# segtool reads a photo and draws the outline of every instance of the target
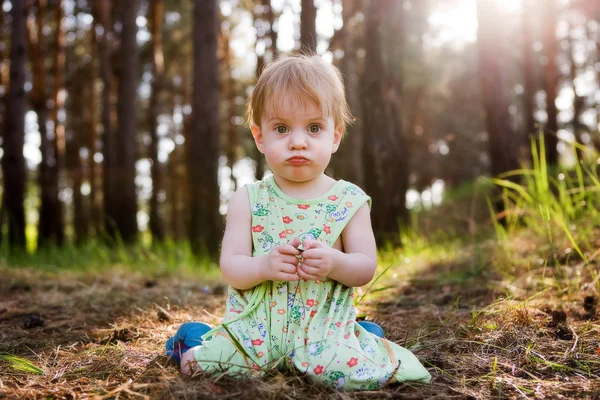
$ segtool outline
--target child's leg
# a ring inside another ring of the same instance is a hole
[[[213,328],[209,325],[201,322],[188,322],[183,324],[182,324],[174,336],[168,339],[166,343],[166,354],[174,359],[178,364],[180,361],[180,357],[191,348],[199,345],[203,343],[202,336]]]
[[[187,375],[192,375],[197,369],[197,362],[194,356],[194,355],[193,351],[188,350],[188,351],[184,353],[181,357],[181,373]]]

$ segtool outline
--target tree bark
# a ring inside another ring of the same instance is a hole
[[[219,209],[219,198],[218,171],[219,143],[219,71],[217,56],[218,13],[217,0],[196,0],[194,10],[194,59],[193,106],[193,125],[187,148],[191,197],[190,202],[191,217],[190,222],[190,242],[195,255],[204,252],[216,259],[222,233]]]
[[[165,237],[164,222],[159,211],[160,207],[159,194],[164,191],[162,167],[158,158],[158,150],[159,140],[157,131],[158,127],[157,120],[159,112],[158,107],[159,97],[163,82],[164,64],[162,42],[162,24],[164,12],[164,5],[163,0],[152,0],[150,7],[150,23],[152,55],[152,71],[153,75],[150,102],[148,110],[148,121],[151,139],[150,156],[152,163],[151,169],[152,183],[152,193],[150,201],[150,228],[153,242],[163,242]]]
[[[361,73],[359,63],[356,54],[358,50],[363,44],[361,39],[352,35],[359,27],[360,21],[355,18],[356,14],[362,11],[362,3],[351,0],[342,0],[342,12],[343,26],[337,33],[343,56],[339,60],[338,66],[345,79],[345,85],[346,97],[355,118],[354,123],[346,127],[346,134],[338,151],[333,155],[331,164],[335,177],[350,181],[362,187],[364,183],[364,170],[362,154],[363,142],[363,123],[361,115],[360,94],[360,83],[359,77]]]
[[[582,160],[584,156],[584,152],[581,147],[585,146],[582,139],[583,134],[585,130],[585,125],[579,120],[585,108],[585,97],[577,94],[575,82],[577,77],[577,72],[578,68],[575,59],[574,39],[571,32],[573,27],[569,24],[568,42],[569,44],[569,54],[570,73],[571,85],[574,95],[573,106],[574,110],[572,122],[573,132],[576,142],[580,146],[575,149],[579,160]]]
[[[40,134],[40,150],[42,158],[39,169],[40,199],[41,203],[39,211],[37,245],[38,249],[51,245],[62,245],[64,238],[61,214],[62,208],[58,196],[59,192],[58,188],[57,171],[54,167],[56,164],[56,160],[52,145],[55,140],[55,134],[51,139],[48,133],[47,125],[49,113],[45,63],[46,53],[46,40],[43,34],[43,30],[46,18],[46,11],[47,5],[45,0],[36,0],[35,5],[36,18],[28,23],[29,51],[33,69],[33,81],[31,95],[32,107],[38,118],[38,123]]]
[[[382,26],[384,18],[397,3],[392,0],[371,0],[367,5],[365,27],[366,58],[362,79],[362,106],[365,138],[370,138],[364,141],[363,154],[365,169],[365,189],[372,198],[374,206],[371,210],[374,231],[379,245],[385,240],[397,245],[400,241],[399,233],[401,225],[407,224],[407,212],[405,204],[405,197],[408,186],[408,156],[406,152],[401,109],[401,83],[395,79],[384,63],[384,56],[382,48]]]
[[[108,210],[110,218],[115,221],[116,227],[124,243],[131,243],[135,241],[138,232],[137,225],[137,201],[135,184],[136,138],[138,126],[136,104],[138,81],[138,53],[139,53],[136,40],[137,29],[136,20],[139,7],[139,0],[130,0],[123,3],[120,55],[121,64],[119,79],[118,102],[117,106],[118,114],[118,130],[119,144],[116,148],[116,163],[115,184],[113,196],[114,200],[113,207]]]
[[[523,46],[522,52],[523,58],[523,80],[524,84],[523,101],[525,122],[524,127],[524,147],[530,149],[530,142],[529,137],[536,134],[536,129],[534,115],[534,102],[536,87],[535,82],[533,46],[534,41],[533,36],[531,22],[535,17],[534,0],[523,0],[523,5],[522,26],[523,32],[522,36]]]
[[[237,136],[237,128],[234,122],[236,105],[235,104],[236,82],[232,74],[233,70],[232,61],[234,56],[230,46],[231,34],[230,30],[223,30],[222,36],[224,49],[223,53],[225,70],[226,76],[222,84],[227,106],[226,124],[227,134],[226,152],[227,164],[230,170],[230,174],[229,178],[232,183],[232,190],[236,191],[236,180],[233,172],[235,163],[238,143]]]
[[[264,8],[265,6],[267,10],[266,15],[267,20],[269,24],[270,50],[271,50],[272,59],[276,59],[279,55],[278,46],[277,48],[278,32],[274,28],[276,22],[278,22],[278,16],[275,15],[273,8],[271,4],[271,0],[262,0]]]
[[[69,113],[69,124],[66,136],[66,161],[67,173],[72,184],[73,208],[73,225],[75,237],[75,243],[79,246],[86,242],[88,236],[88,231],[86,221],[86,211],[83,197],[81,191],[84,173],[80,152],[82,140],[82,135],[85,139],[85,134],[84,103],[86,103],[85,90],[84,88],[86,75],[84,71],[84,67],[75,59],[68,63],[74,65],[73,70],[69,75],[69,88],[70,98],[68,103]]]
[[[25,95],[24,89],[25,79],[26,35],[26,20],[24,0],[14,0],[12,4],[11,14],[12,18],[12,31],[10,57],[10,78],[6,109],[2,164],[4,181],[4,193],[3,206],[8,223],[8,242],[11,249],[25,249],[26,244],[25,231],[25,220],[24,201],[26,174],[25,169],[25,162],[23,153],[24,139]]]
[[[90,44],[92,55],[92,60],[89,66],[88,74],[90,85],[88,86],[89,100],[89,112],[87,128],[89,135],[88,143],[89,153],[88,161],[90,190],[88,203],[89,211],[89,231],[91,236],[98,237],[101,227],[101,205],[99,196],[101,192],[99,187],[100,169],[96,161],[95,156],[98,151],[98,133],[97,128],[98,124],[97,115],[97,104],[95,84],[97,77],[97,66],[94,60],[98,60],[97,43],[96,33],[91,36]]]
[[[114,238],[116,234],[116,226],[110,210],[114,209],[115,165],[116,158],[115,156],[114,135],[111,122],[111,94],[113,90],[112,73],[110,60],[111,58],[111,45],[110,41],[112,24],[111,19],[111,0],[105,1],[95,1],[93,4],[97,20],[95,28],[96,32],[102,32],[97,35],[97,40],[99,64],[99,73],[103,86],[101,97],[101,114],[102,134],[103,156],[103,186],[102,191],[104,224],[104,229],[108,237]]]
[[[0,47],[0,91],[2,94],[0,97],[0,126],[3,126],[3,122],[2,117],[4,114],[4,99],[6,92],[5,78],[9,75],[5,72],[5,50],[6,45],[4,12],[2,7],[0,7],[0,44],[2,44]],[[0,132],[0,138],[2,135]]]
[[[314,4],[314,0],[302,0],[302,6],[300,20],[300,43],[301,51],[309,53],[316,53],[317,45],[316,20],[317,10]]]
[[[491,174],[494,176],[518,168],[514,135],[510,122],[509,105],[509,86],[507,82],[505,69],[501,66],[501,61],[506,59],[498,15],[502,14],[495,0],[482,0],[477,4],[478,26],[478,53],[481,88],[485,117],[489,140],[489,153],[491,161]]]
[[[558,127],[556,100],[558,92],[558,79],[557,60],[558,44],[556,36],[557,16],[557,7],[556,0],[548,0],[546,3],[546,15],[543,26],[543,45],[547,62],[544,66],[544,87],[546,94],[546,102],[547,120],[544,131],[544,138],[546,150],[546,160],[549,165],[556,165],[558,162],[558,139],[557,135]]]

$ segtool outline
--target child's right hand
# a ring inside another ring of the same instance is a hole
[[[300,241],[297,237],[289,244],[279,245],[271,249],[269,253],[266,256],[264,267],[264,274],[265,280],[278,281],[298,281],[300,278],[297,272],[297,268],[299,261],[298,256],[301,254],[298,248]]]

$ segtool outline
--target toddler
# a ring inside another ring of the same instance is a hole
[[[365,285],[372,280],[376,266],[376,247],[370,220],[370,198],[356,185],[342,180],[336,181],[324,173],[333,153],[338,149],[347,123],[351,118],[340,74],[337,69],[317,56],[291,56],[274,61],[262,73],[249,100],[248,118],[256,145],[274,174],[237,190],[229,203],[220,263],[224,279],[229,285],[227,305],[223,324],[213,329],[202,323],[185,323],[167,344],[168,353],[181,358],[181,370],[185,375],[201,371],[246,375],[255,375],[272,368],[293,368],[326,385],[344,390],[374,390],[394,381],[430,382],[430,375],[411,352],[381,337],[382,333],[376,324],[358,324],[353,303],[354,287]]]

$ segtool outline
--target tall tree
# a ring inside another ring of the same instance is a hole
[[[530,142],[527,138],[535,133],[534,106],[534,100],[536,88],[535,84],[533,48],[534,41],[533,39],[532,22],[535,17],[535,0],[523,0],[522,29],[523,83],[524,81],[523,101],[525,122],[524,129],[526,143]]]
[[[234,192],[236,189],[236,182],[234,174],[234,167],[236,160],[236,152],[238,144],[237,135],[237,128],[234,119],[236,115],[236,106],[235,102],[236,84],[233,73],[233,61],[234,55],[231,49],[231,30],[223,28],[221,33],[223,48],[223,68],[225,76],[222,83],[222,91],[225,96],[225,101],[227,105],[226,117],[226,130],[227,134],[226,151],[227,165],[229,168],[230,177],[229,178],[232,183]]]
[[[549,165],[556,165],[558,162],[558,139],[557,135],[558,127],[556,100],[558,93],[558,68],[557,63],[558,43],[556,35],[557,21],[557,7],[556,0],[547,0],[545,9],[546,13],[543,26],[543,46],[546,59],[546,63],[543,67],[544,77],[544,89],[546,93],[546,103],[547,121],[544,130],[544,138],[546,149],[546,158]]]
[[[300,27],[300,40],[301,50],[310,53],[316,53],[317,43],[316,22],[317,10],[314,3],[314,0],[302,0],[301,6]]]
[[[509,103],[509,87],[506,77],[506,71],[501,62],[507,58],[502,37],[502,25],[498,18],[502,11],[496,0],[483,0],[477,3],[478,33],[478,52],[481,92],[488,136],[489,154],[491,161],[491,172],[493,176],[518,168],[518,161],[516,153],[515,136],[510,124]]]
[[[104,1],[96,1],[93,3],[95,18],[95,27],[96,39],[99,62],[99,73],[103,86],[101,98],[101,117],[103,152],[103,203],[104,229],[109,237],[114,237],[115,233],[115,222],[109,210],[114,209],[113,200],[114,200],[115,174],[115,156],[114,135],[111,122],[111,95],[113,88],[110,57],[111,59],[111,43],[110,38],[112,34],[111,29],[112,24],[111,19],[110,0]]]
[[[118,112],[118,128],[119,146],[116,146],[116,163],[115,186],[112,195],[114,199],[113,208],[108,208],[109,217],[114,220],[117,229],[123,241],[127,243],[133,242],[136,238],[138,233],[136,216],[137,212],[137,202],[135,185],[136,139],[138,125],[136,107],[137,88],[139,79],[138,74],[139,52],[136,41],[137,29],[136,21],[139,8],[139,0],[130,0],[122,3],[122,24],[120,54],[121,65],[120,70],[117,108]]]
[[[275,29],[275,24],[278,19],[274,12],[271,4],[271,0],[260,0],[260,3],[253,3],[253,21],[256,31],[256,46],[257,60],[255,73],[257,80],[260,75],[267,61],[272,60],[278,57],[279,53],[277,46],[278,33]],[[262,179],[265,172],[266,166],[263,154],[255,148],[251,157],[256,161],[256,166],[255,175],[257,179]],[[267,23],[269,28],[268,32],[270,40],[266,41],[267,33],[266,28]],[[268,47],[267,42],[271,42]],[[261,51],[258,51],[260,47]]]
[[[585,131],[585,124],[581,122],[581,118],[582,114],[585,109],[585,96],[578,95],[576,81],[578,74],[578,66],[575,58],[576,54],[575,43],[576,39],[574,38],[573,27],[571,23],[569,23],[568,36],[569,49],[568,54],[570,74],[571,85],[574,97],[573,102],[573,113],[572,124],[575,140],[580,146],[584,146],[583,139],[583,135]],[[576,147],[576,151],[580,160],[584,157],[584,153],[580,147]]]
[[[338,39],[336,45],[343,51],[343,55],[339,60],[338,64],[340,71],[345,78],[346,97],[355,118],[354,123],[347,127],[347,131],[342,144],[331,160],[336,178],[342,178],[363,186],[364,182],[364,169],[362,156],[363,130],[360,101],[360,69],[357,53],[364,43],[361,37],[356,34],[361,32],[362,18],[356,18],[357,14],[362,13],[362,2],[356,2],[352,0],[342,0],[342,15],[343,25],[336,34]]]
[[[89,226],[90,234],[97,237],[101,228],[101,212],[100,197],[101,191],[99,187],[100,171],[99,165],[95,157],[98,151],[98,128],[97,109],[98,105],[96,95],[97,69],[97,64],[94,60],[98,60],[97,43],[97,33],[94,29],[89,42],[92,59],[88,66],[87,70],[88,78],[90,83],[87,87],[87,91],[86,95],[89,99],[86,129],[89,133],[88,140],[89,155],[87,160],[89,171],[89,177],[90,191],[88,200],[89,204]]]
[[[160,91],[163,83],[164,67],[164,63],[162,43],[162,24],[164,13],[164,4],[162,0],[152,0],[150,6],[150,16],[149,21],[151,34],[152,64],[152,78],[150,103],[148,109],[148,124],[151,138],[150,157],[152,161],[151,171],[152,181],[152,193],[150,201],[150,229],[153,241],[163,241],[165,236],[164,226],[164,222],[159,211],[160,206],[159,199],[159,195],[163,190],[163,174],[162,167],[158,158],[158,150],[159,144],[157,119],[159,114],[158,103]]]
[[[73,224],[75,236],[75,243],[80,246],[88,239],[88,232],[87,213],[83,196],[81,190],[83,182],[84,173],[84,169],[80,153],[85,136],[86,131],[85,126],[85,109],[84,104],[86,104],[85,87],[87,79],[85,68],[77,58],[73,56],[74,49],[69,50],[69,59],[75,58],[69,62],[71,71],[69,71],[68,83],[70,96],[67,106],[69,111],[68,114],[68,128],[66,132],[66,148],[65,157],[67,174],[72,184],[73,212]]]
[[[94,81],[90,79],[91,71],[91,61],[79,55],[78,47],[82,45],[80,41],[72,41],[67,50],[67,81],[66,85],[69,93],[67,105],[67,127],[65,137],[65,156],[67,176],[72,185],[73,225],[76,245],[82,245],[89,238],[89,213],[86,200],[82,192],[82,186],[87,174],[87,165],[83,162],[82,151],[84,144],[88,142],[88,120],[90,101],[90,90],[87,90]],[[73,34],[80,31],[81,27],[78,17],[69,34]],[[78,15],[82,10],[79,3],[75,3],[72,15]]]
[[[195,0],[193,38],[194,45],[193,100],[192,110],[193,116],[193,125],[187,148],[191,195],[190,200],[190,242],[193,250],[197,255],[204,250],[210,255],[216,258],[222,232],[219,208],[218,165],[219,149],[219,71],[217,55],[217,40],[219,21],[217,0]]]
[[[271,2],[271,0],[261,0],[262,2],[263,13],[266,17],[266,21],[268,22],[269,26],[269,35],[270,41],[271,59],[275,59],[278,57],[279,53],[277,45],[278,36],[278,32],[275,28],[275,24],[278,20],[278,16],[275,15]]]
[[[4,50],[6,46],[5,39],[5,26],[4,11],[2,7],[0,7],[0,92],[3,94],[0,97],[0,99],[4,99],[4,82],[5,74],[4,70],[5,56],[5,52]],[[2,109],[4,102],[0,101],[0,114],[3,114],[4,109]],[[0,124],[2,123],[2,119],[0,117]]]
[[[25,222],[24,199],[26,174],[25,169],[25,162],[23,152],[24,141],[25,95],[24,89],[25,79],[26,37],[26,18],[24,0],[12,1],[11,15],[12,19],[12,29],[10,59],[10,77],[5,120],[2,165],[4,181],[4,193],[3,206],[8,222],[8,240],[10,247],[24,249],[26,244],[25,233]]]
[[[365,59],[370,61],[365,63],[362,76],[362,112],[364,123],[364,137],[369,139],[364,141],[363,152],[365,171],[365,187],[373,200],[372,218],[374,231],[380,244],[383,239],[398,243],[400,225],[407,223],[405,197],[408,186],[408,156],[406,152],[402,116],[401,82],[395,78],[384,62],[384,53],[382,47],[382,25],[386,15],[390,14],[391,10],[400,3],[394,0],[372,0],[367,4],[365,26]]]
[[[45,0],[35,0],[36,14],[35,23],[32,19],[28,25],[29,29],[29,47],[33,68],[33,82],[31,94],[32,107],[38,118],[38,123],[40,134],[40,150],[42,157],[39,174],[41,204],[39,212],[37,245],[39,249],[48,245],[62,245],[64,241],[64,231],[62,213],[62,205],[59,199],[58,174],[58,168],[56,152],[56,136],[54,131],[50,136],[47,126],[49,112],[48,105],[49,99],[46,80],[47,72],[45,67],[46,49],[46,41],[43,32],[46,21],[46,13],[47,5]],[[63,28],[57,25],[57,31]]]

